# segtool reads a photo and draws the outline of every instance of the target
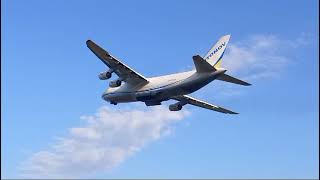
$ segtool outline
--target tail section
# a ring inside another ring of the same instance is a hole
[[[218,41],[203,58],[198,55],[192,57],[196,68],[196,71],[200,73],[217,71],[218,70],[224,70],[224,72],[220,74],[217,78],[217,80],[219,80],[227,82],[246,86],[250,86],[251,84],[231,76],[224,73],[225,71],[227,71],[220,67],[221,65],[222,58],[224,54],[227,45],[230,39],[231,35],[226,35],[222,37],[218,40]]]
[[[250,86],[251,84],[242,80],[236,78],[226,74],[222,74],[216,79],[219,80],[235,84],[247,86]]]
[[[201,57],[198,55],[194,56],[193,55],[193,59],[196,70],[198,73],[211,72],[216,71],[216,69],[210,64]]]
[[[223,56],[227,45],[230,39],[231,35],[226,35],[222,37],[218,40],[218,41],[210,50],[203,59],[204,59],[211,65],[216,69],[220,68],[221,62]]]

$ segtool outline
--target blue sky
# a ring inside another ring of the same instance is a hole
[[[306,1],[170,1],[51,1],[28,1],[6,0],[1,2],[1,40],[1,92],[1,162],[2,178],[33,177],[40,175],[52,177],[125,178],[319,178],[319,121],[318,81],[319,67],[318,2],[314,0]],[[215,81],[192,95],[236,111],[240,115],[226,115],[186,105],[183,112],[170,114],[166,106],[172,102],[156,108],[144,107],[142,103],[111,105],[101,99],[101,93],[107,88],[107,82],[98,80],[97,74],[106,68],[86,47],[85,40],[92,39],[138,72],[148,77],[183,71],[193,68],[192,56],[196,54],[204,55],[219,37],[226,34],[233,34],[222,65],[231,74],[251,82],[254,86],[242,87]],[[148,124],[147,128],[132,128],[129,134],[113,117],[128,124],[135,122]],[[97,147],[104,149],[119,148],[119,151],[103,151],[104,158],[90,159],[89,153],[96,153]],[[89,132],[104,136],[102,140],[96,141],[82,140],[80,136]],[[98,130],[95,125],[99,126],[103,122],[111,123],[111,127],[122,127],[118,130],[113,128]],[[109,137],[112,133],[123,135],[116,138],[118,144],[112,144]],[[73,147],[82,147],[67,150],[70,144],[63,146],[69,140],[76,143]]]

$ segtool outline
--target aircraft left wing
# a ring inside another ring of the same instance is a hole
[[[143,76],[132,69],[113,56],[109,54],[109,53],[99,46],[92,41],[91,40],[87,40],[86,44],[89,49],[106,65],[111,69],[124,81],[131,84],[147,84],[148,80]]]
[[[197,99],[190,96],[184,95],[181,96],[175,96],[171,98],[178,101],[179,101],[183,104],[189,104],[203,108],[219,112],[229,114],[239,114],[237,113],[224,108],[211,104],[208,103]]]

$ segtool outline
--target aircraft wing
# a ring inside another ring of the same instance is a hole
[[[132,69],[128,66],[123,63],[113,56],[109,54],[109,53],[99,46],[92,41],[91,40],[87,40],[86,44],[89,49],[106,65],[111,69],[124,81],[131,84],[138,84],[142,83],[147,84],[148,80],[143,76]]]
[[[197,99],[190,96],[184,95],[180,96],[175,96],[171,98],[178,101],[179,101],[183,104],[189,104],[203,108],[216,111],[219,112],[229,114],[239,114],[237,113],[224,108],[211,104],[208,103]]]

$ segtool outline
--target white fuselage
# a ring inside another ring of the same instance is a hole
[[[103,93],[102,98],[107,101],[115,103],[132,102],[138,101],[149,102],[153,102],[156,104],[168,100],[173,96],[184,95],[189,94],[201,88],[209,83],[225,72],[227,70],[221,69],[213,72],[203,73],[199,73],[194,70],[185,72],[167,75],[156,77],[146,78],[150,83],[143,85],[134,85],[126,83],[118,87],[113,88],[109,88]]]

